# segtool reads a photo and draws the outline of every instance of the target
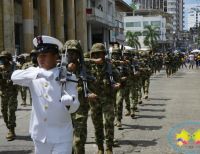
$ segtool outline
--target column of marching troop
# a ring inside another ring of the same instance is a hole
[[[61,54],[67,54],[67,70],[77,76],[78,80],[78,97],[80,105],[77,111],[72,114],[72,118],[74,130],[73,145],[73,154],[85,154],[85,145],[87,138],[87,124],[88,114],[90,110],[92,121],[94,125],[95,140],[98,148],[98,154],[103,154],[105,150],[107,154],[113,153],[114,139],[114,126],[121,128],[123,121],[123,104],[125,104],[125,116],[135,117],[135,113],[137,109],[138,104],[143,104],[142,99],[148,99],[150,81],[150,77],[153,73],[160,72],[164,64],[168,76],[176,72],[182,63],[179,62],[180,56],[168,54],[147,52],[140,52],[131,50],[127,50],[122,46],[115,44],[108,49],[106,44],[98,43],[94,44],[89,52],[84,52],[78,40],[69,40],[64,45]],[[15,135],[16,119],[15,112],[17,109],[17,89],[20,90],[23,106],[27,105],[26,101],[27,87],[15,87],[10,79],[13,69],[26,69],[30,67],[37,67],[37,52],[33,49],[30,54],[22,54],[17,56],[13,59],[11,54],[6,51],[1,52],[0,59],[0,66],[1,97],[2,99],[1,108],[5,123],[9,131],[6,137],[9,141],[15,139]]]

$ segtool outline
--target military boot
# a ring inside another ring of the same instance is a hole
[[[141,99],[139,99],[138,102],[138,104],[142,104],[143,103]]]
[[[116,125],[118,127],[122,127],[121,121],[119,120],[117,120]]]
[[[22,106],[26,106],[26,101],[24,99],[23,102],[21,104]]]
[[[98,150],[97,154],[104,154],[104,149],[103,145],[98,145]]]
[[[125,116],[129,116],[130,115],[130,111],[126,109],[125,112]]]
[[[135,113],[134,110],[131,110],[131,117],[134,118],[135,117]]]
[[[112,149],[113,148],[107,148],[106,150],[106,154],[113,154]]]
[[[10,141],[15,140],[16,135],[15,134],[15,130],[13,129],[9,129],[9,131],[6,137],[7,141]]]
[[[148,99],[148,95],[149,94],[145,93],[144,99]]]

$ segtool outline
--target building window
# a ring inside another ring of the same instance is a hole
[[[141,27],[141,22],[133,22],[133,27]]]
[[[155,27],[159,27],[160,29],[161,23],[160,21],[151,21],[151,25]]]
[[[141,22],[126,22],[126,27],[141,27]]]
[[[125,26],[126,24],[126,27],[133,27],[133,22],[126,22]]]
[[[148,21],[144,21],[143,24],[143,26],[144,28],[149,25],[149,22]]]

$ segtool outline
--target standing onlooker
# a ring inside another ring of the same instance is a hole
[[[190,53],[189,56],[189,61],[190,65],[189,63],[189,69],[192,68],[192,70],[195,63],[195,58],[194,54]]]

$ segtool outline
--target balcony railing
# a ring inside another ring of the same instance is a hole
[[[86,9],[87,19],[89,21],[96,21],[112,27],[116,26],[115,25],[115,21],[113,16],[109,15],[105,12],[104,11],[97,8],[88,8]]]

